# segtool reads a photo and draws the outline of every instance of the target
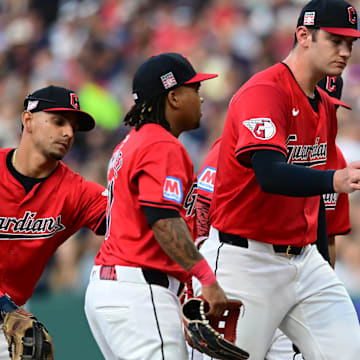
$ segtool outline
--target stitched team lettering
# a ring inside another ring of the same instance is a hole
[[[336,193],[329,193],[327,194],[323,194],[323,198],[326,210],[334,210],[336,207],[338,196],[338,194]]]
[[[124,145],[126,144],[130,137],[130,134],[128,134],[121,143],[119,147],[116,151],[112,156],[109,162],[108,167],[108,176],[111,170],[115,171],[114,172],[114,176],[117,177],[117,174],[123,164],[123,155],[122,151],[121,151]]]
[[[11,238],[29,238],[28,233],[36,234],[40,238],[53,236],[56,233],[65,229],[65,226],[61,222],[61,215],[59,215],[55,218],[51,217],[45,218],[35,218],[37,212],[26,211],[23,217],[18,219],[14,217],[0,217],[0,232],[6,232],[7,234],[0,234],[0,238],[8,237]],[[11,236],[17,233],[27,233],[21,235]],[[33,236],[30,238],[34,238]]]
[[[297,140],[297,134],[290,134],[286,142],[288,151],[287,162],[290,163],[304,165],[310,167],[325,164],[327,160],[327,142],[319,143],[321,137],[316,137],[315,144],[309,145],[292,144],[290,143]]]
[[[117,280],[117,277],[116,270],[115,266],[107,266],[103,265],[105,266],[101,266],[100,271],[100,279],[103,280]]]
[[[184,206],[183,206],[186,211],[186,217],[191,216],[191,217],[195,215],[195,205],[197,197],[197,191],[196,193],[197,188],[197,184],[195,183],[194,182],[186,197],[184,202]]]

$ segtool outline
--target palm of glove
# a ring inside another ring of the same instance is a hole
[[[220,330],[217,324],[226,319],[223,317],[215,318],[217,317],[208,318],[205,316],[204,303],[202,299],[196,298],[191,298],[182,305],[182,315],[186,339],[189,345],[215,359],[232,360],[245,360],[249,358],[249,353],[235,345],[235,330],[236,322],[228,318],[228,322],[232,325],[229,331],[223,329],[225,334],[221,335],[218,331]],[[226,313],[234,312],[234,308],[236,320],[242,303],[235,301],[229,301]]]
[[[53,343],[51,338],[43,324],[38,321],[34,315],[20,308],[7,313],[4,319],[3,330],[9,345],[9,351],[12,360],[54,360],[53,347]]]

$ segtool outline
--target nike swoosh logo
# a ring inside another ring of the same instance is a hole
[[[293,108],[292,110],[292,114],[295,118],[299,113],[299,109]]]

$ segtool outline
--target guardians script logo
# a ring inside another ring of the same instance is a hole
[[[62,231],[66,228],[61,222],[61,215],[59,215],[55,218],[51,217],[45,218],[36,218],[36,212],[26,211],[22,218],[8,217],[0,217],[0,240],[23,240],[44,239],[52,237],[58,232]]]
[[[287,162],[289,163],[311,167],[321,165],[326,163],[327,159],[327,142],[319,143],[320,139],[321,138],[317,137],[314,144],[310,145],[306,145],[294,144],[297,140],[297,134],[290,134],[286,142],[288,154],[287,157]]]

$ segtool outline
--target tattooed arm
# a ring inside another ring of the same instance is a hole
[[[179,217],[173,218],[161,219],[157,221],[151,226],[156,239],[161,247],[167,255],[184,269],[188,271],[203,258],[202,256],[196,248],[188,228],[183,218]]]
[[[208,277],[209,273],[214,277],[212,271],[207,263],[195,246],[187,226],[183,218],[177,217],[173,218],[160,219],[153,223],[152,228],[154,234],[159,244],[166,254],[188,272],[198,278],[202,284],[201,293],[203,297],[209,304],[209,310],[208,315],[220,316],[225,308],[228,301],[224,292],[215,279],[212,283],[207,285],[203,280]],[[194,274],[194,268],[199,268],[197,272],[199,276]]]

